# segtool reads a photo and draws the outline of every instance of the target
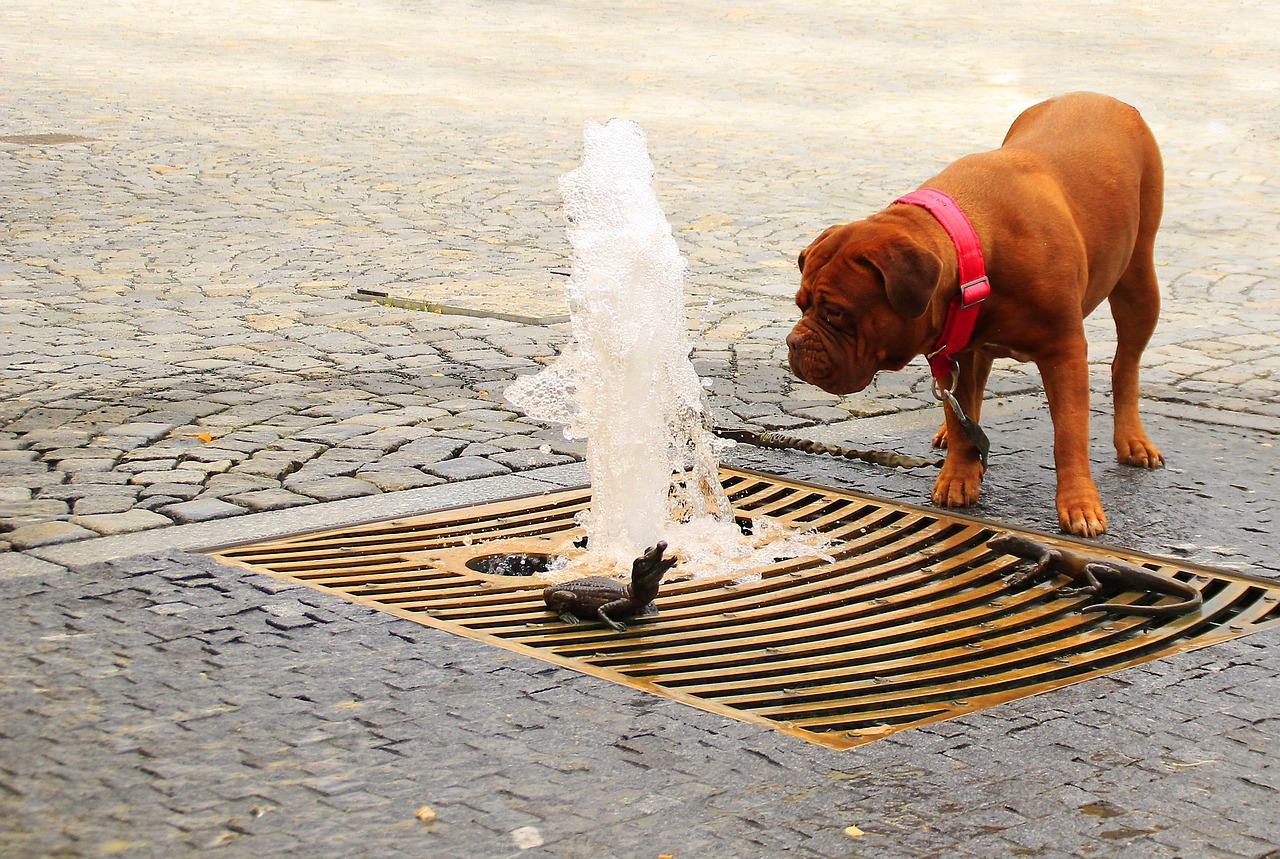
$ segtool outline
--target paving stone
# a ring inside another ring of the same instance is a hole
[[[112,467],[117,471],[134,475],[148,473],[154,475],[177,466],[177,459],[173,452],[168,450],[160,452],[165,456],[132,459],[123,459]],[[154,450],[148,453],[156,453]]]
[[[145,499],[160,495],[188,500],[200,494],[204,489],[200,483],[155,483],[147,486],[141,490],[138,497]]]
[[[511,470],[502,464],[480,457],[460,457],[422,466],[429,473],[450,481],[473,479],[507,473]]]
[[[301,441],[319,443],[325,445],[334,445],[364,434],[373,432],[375,428],[367,426],[354,424],[332,424],[311,428],[294,434],[292,438]]]
[[[67,473],[86,472],[103,472],[110,471],[115,465],[115,458],[86,458],[71,457],[60,460],[57,464],[59,469]]]
[[[317,503],[316,499],[308,496],[296,493],[280,488],[269,488],[229,495],[224,499],[230,502],[249,509],[254,512],[261,512]]]
[[[157,513],[142,509],[135,509],[126,512],[98,514],[83,516],[72,516],[70,522],[106,536],[134,532],[172,524],[171,520]]]
[[[372,484],[384,492],[393,492],[433,485],[443,482],[441,478],[429,475],[415,468],[401,467],[382,469],[368,469],[357,472],[357,478]]]
[[[0,552],[0,580],[7,579],[41,576],[50,576],[66,572],[63,567],[16,551]]]
[[[349,449],[365,450],[386,453],[397,449],[412,441],[419,439],[428,431],[411,427],[381,429],[343,441],[341,447]]]
[[[395,453],[400,457],[419,465],[425,465],[454,457],[466,446],[466,442],[458,439],[435,436],[411,442],[398,449]]]
[[[785,430],[811,425],[813,421],[803,418],[777,414],[778,415],[760,416],[753,421],[758,425],[768,429]]]
[[[68,475],[68,479],[71,484],[82,486],[124,486],[130,483],[132,475],[128,473],[111,471],[107,472],[97,471],[82,471]]]
[[[337,476],[315,479],[302,479],[288,483],[289,491],[299,493],[321,501],[332,501],[369,495],[378,494],[380,490],[373,483],[353,477]]]
[[[6,505],[11,504],[28,502],[32,497],[32,489],[24,487],[6,487],[0,489],[0,504]]]
[[[732,413],[745,420],[750,420],[766,416],[771,416],[779,414],[779,409],[775,404],[733,402],[727,407]]]
[[[46,471],[21,474],[12,474],[8,475],[0,474],[0,489],[13,488],[37,489],[48,486],[60,485],[66,477],[62,472],[54,471]]]
[[[849,413],[845,410],[828,406],[809,406],[811,407],[794,408],[784,407],[784,410],[795,416],[809,421],[828,422],[846,419]]]
[[[14,549],[22,550],[68,542],[98,536],[96,532],[84,528],[70,522],[56,521],[46,523],[26,525],[9,532],[5,538]]]
[[[80,497],[74,501],[71,511],[77,515],[89,515],[107,513],[117,513],[126,511],[134,506],[138,499],[138,493],[134,492],[123,493],[102,491]]]
[[[504,453],[505,449],[499,446],[485,443],[474,443],[467,445],[459,454],[460,457],[485,457]]]
[[[174,468],[170,470],[156,471],[146,471],[135,473],[131,479],[132,483],[143,485],[174,483],[189,484],[202,484],[207,478],[207,473],[193,468]]]
[[[65,500],[41,499],[4,504],[0,504],[0,531],[10,530],[42,521],[63,517],[70,512]]]
[[[334,457],[328,457],[323,460],[316,460],[309,463],[301,469],[286,477],[280,484],[289,489],[299,484],[341,477],[352,477],[356,472],[372,463],[374,456],[366,452],[359,452],[359,458],[350,459]]]
[[[102,433],[103,438],[110,440],[117,437],[134,438],[142,439],[146,441],[154,441],[164,437],[174,429],[175,424],[140,421],[127,423],[109,429]]]
[[[287,456],[274,457],[257,456],[242,462],[231,469],[233,474],[249,474],[263,477],[278,481],[296,470],[304,459]]]
[[[212,520],[245,513],[247,508],[210,497],[168,505],[161,508],[157,511],[181,524]]]
[[[211,476],[204,484],[204,493],[221,497],[267,489],[277,489],[280,485],[279,481],[256,475],[232,472]]]
[[[499,409],[489,408],[480,408],[478,409],[470,409],[459,413],[460,416],[476,422],[488,421],[503,422],[518,416],[513,412]]]
[[[577,461],[574,457],[538,450],[530,450],[526,449],[496,454],[488,458],[515,470],[522,470],[562,464]]]
[[[34,430],[58,428],[78,417],[82,413],[78,410],[37,407],[29,410],[20,418],[8,424],[7,428],[13,432],[27,433]]]

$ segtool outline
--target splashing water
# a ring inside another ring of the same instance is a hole
[[[586,439],[593,506],[581,521],[588,534],[589,553],[570,567],[577,573],[593,567],[629,570],[632,559],[662,539],[682,561],[677,570],[683,576],[725,572],[796,555],[815,553],[814,540],[793,541],[759,526],[750,540],[739,530],[718,478],[718,457],[723,443],[708,431],[701,383],[691,363],[684,304],[685,263],[652,187],[654,168],[647,152],[644,131],[634,122],[614,119],[603,125],[589,121],[585,128],[582,165],[561,177],[559,185],[575,260],[567,289],[573,340],[556,362],[536,375],[522,377],[506,389],[506,399],[533,417],[565,424],[566,437]]]

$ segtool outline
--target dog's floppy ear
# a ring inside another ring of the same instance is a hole
[[[942,262],[934,253],[905,237],[897,236],[863,253],[863,258],[881,273],[890,307],[904,318],[915,319],[925,312],[934,293],[939,287],[943,267]]]

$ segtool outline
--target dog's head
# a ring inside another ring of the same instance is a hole
[[[795,299],[803,316],[786,338],[791,369],[800,378],[833,394],[848,394],[864,389],[880,369],[899,369],[926,349],[929,324],[927,310],[939,287],[944,265],[937,255],[913,239],[900,225],[872,219],[828,228],[800,254],[801,286]]]

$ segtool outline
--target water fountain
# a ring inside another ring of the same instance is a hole
[[[560,178],[560,188],[575,262],[567,291],[574,340],[555,363],[536,375],[522,377],[506,389],[506,399],[530,416],[564,424],[566,436],[587,441],[587,465],[593,492],[591,510],[581,521],[588,534],[588,553],[570,565],[575,574],[591,567],[623,570],[646,548],[664,539],[680,559],[682,576],[721,572],[815,551],[815,541],[789,539],[791,532],[770,531],[762,524],[748,537],[736,523],[717,476],[721,442],[708,430],[702,386],[692,365],[684,305],[684,280],[687,267],[653,189],[654,167],[646,149],[644,132],[636,123],[618,120],[586,124],[582,165]]]
[[[848,748],[894,733],[1280,624],[1279,592],[1274,581],[1098,546],[1088,548],[1097,559],[1141,566],[1137,585],[1099,617],[1079,591],[1050,585],[1012,589],[1005,580],[1030,550],[1079,551],[1045,534],[994,541],[993,523],[742,469],[718,469],[716,443],[705,429],[702,392],[691,364],[683,308],[684,264],[651,188],[653,170],[637,125],[588,125],[584,163],[561,182],[576,261],[569,289],[574,341],[556,364],[509,387],[507,396],[533,416],[563,423],[571,436],[587,439],[591,490],[578,487],[210,550],[224,560],[394,612],[397,616],[658,694],[837,748]],[[638,557],[664,540],[679,562],[654,598],[662,552]],[[750,536],[740,531],[720,483],[721,473],[739,516],[755,518]],[[1162,600],[1180,613],[1163,623],[1159,611],[1136,614]],[[1162,594],[1175,592],[1190,598],[1173,607]],[[576,545],[581,525],[588,531],[587,551]],[[1144,581],[1166,581],[1166,589],[1150,592]],[[636,559],[638,577],[619,583]],[[1202,612],[1193,622],[1180,615],[1188,607]]]
[[[574,341],[553,367],[511,385],[507,396],[533,416],[564,423],[570,436],[587,439],[591,490],[578,487],[210,550],[229,562],[323,589],[425,624],[681,701],[838,748],[860,745],[914,725],[923,725],[1280,623],[1275,582],[1099,546],[1088,551],[1169,579],[1168,590],[1151,591],[1142,583],[1119,599],[1129,608],[1149,609],[1175,590],[1202,617],[1161,622],[1158,612],[1099,617],[1076,590],[1049,584],[1011,589],[1005,580],[1034,544],[994,540],[993,523],[742,469],[718,469],[716,444],[703,425],[703,397],[690,361],[683,306],[683,261],[651,189],[652,169],[639,127],[617,122],[588,128],[584,163],[561,183],[576,261],[569,289]],[[664,541],[679,562],[655,596],[661,553],[637,557]],[[721,474],[740,517],[755,517],[751,535],[741,533],[720,484]],[[1080,550],[1046,535],[1023,535],[1056,550]],[[618,581],[638,558],[638,580]],[[581,524],[589,532],[587,549],[576,546]]]

